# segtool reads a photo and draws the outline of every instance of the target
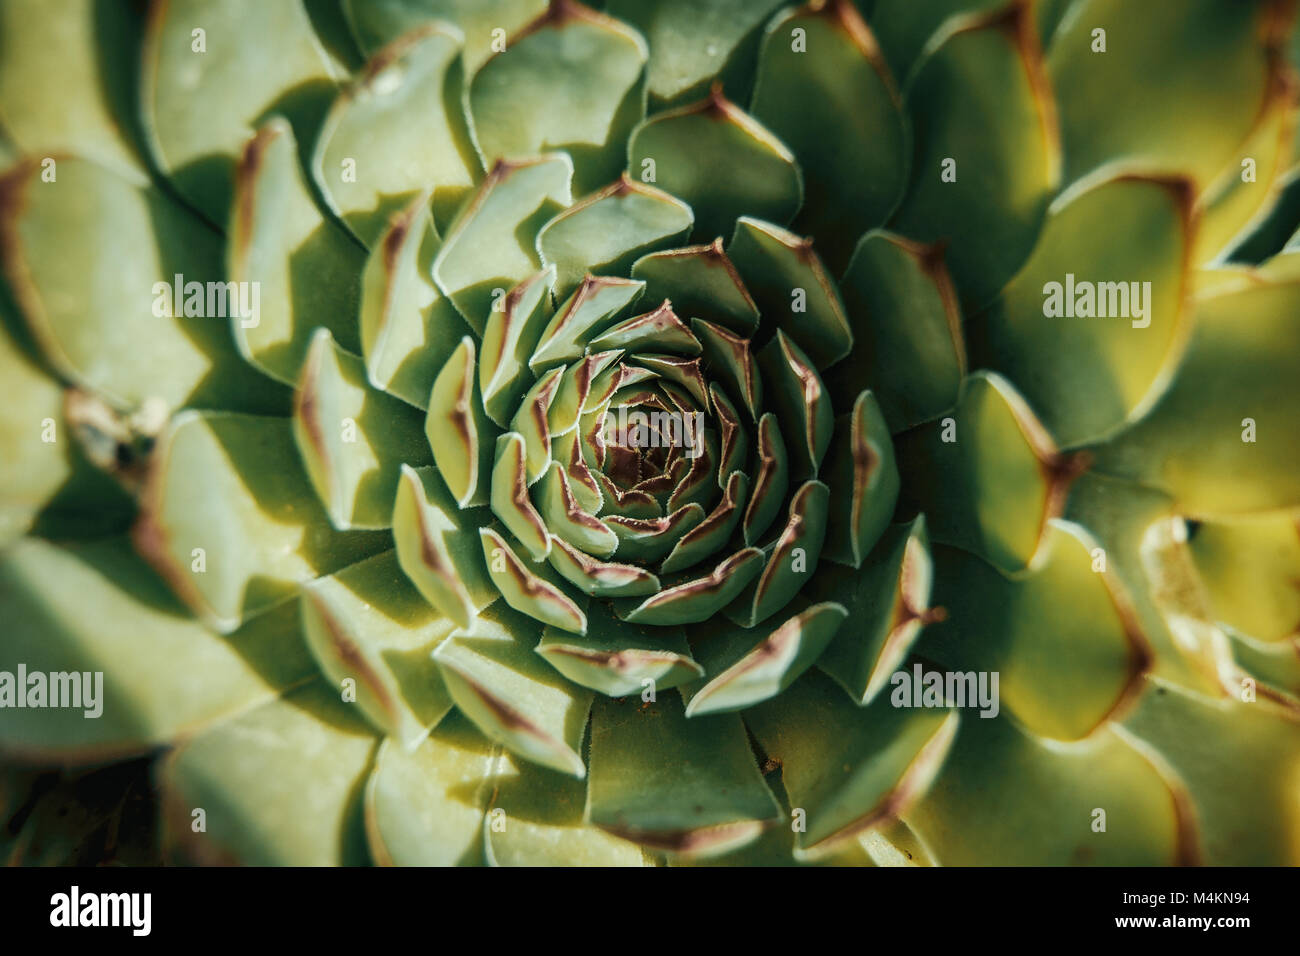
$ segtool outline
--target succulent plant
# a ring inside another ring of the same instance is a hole
[[[1235,0],[931,0],[610,0],[599,11],[570,0],[334,0],[121,2],[6,0],[0,4],[0,356],[7,397],[0,409],[0,689],[4,852],[18,860],[85,860],[121,801],[141,823],[139,776],[78,769],[151,754],[161,840],[168,859],[276,864],[1300,863],[1300,233],[1294,4]],[[27,675],[103,675],[99,717],[17,682]],[[43,767],[62,768],[63,784],[32,788]]]

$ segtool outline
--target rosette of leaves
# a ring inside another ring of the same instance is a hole
[[[0,490],[0,670],[104,672],[103,716],[30,706],[0,720],[6,787],[10,851],[81,843],[29,787],[34,771],[151,755],[168,858],[279,864],[1002,863],[1295,863],[1300,857],[1298,694],[1300,329],[1294,9],[1271,0],[984,2],[611,0],[602,11],[567,0],[436,0],[116,3],[7,1],[0,6],[0,251],[4,265]],[[1151,288],[1142,319],[1046,316],[1044,289],[1066,277]],[[998,674],[994,707],[906,688],[895,674]]]

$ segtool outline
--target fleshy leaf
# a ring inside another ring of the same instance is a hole
[[[850,0],[836,0],[783,13],[767,26],[760,57],[751,112],[788,145],[804,174],[804,201],[795,228],[816,236],[836,272],[842,269],[862,232],[883,224],[895,206],[906,183],[909,144],[899,93],[871,32]]]
[[[498,430],[485,414],[479,390],[474,340],[466,335],[435,379],[428,403],[429,410],[425,423],[425,433],[440,473],[461,508],[487,503]]]
[[[547,527],[529,497],[527,484],[525,443],[517,432],[508,432],[497,440],[496,459],[492,474],[490,500],[492,511],[513,535],[528,549],[533,560],[540,561],[551,551],[551,539]]]
[[[916,64],[923,59],[926,47],[946,20],[956,14],[969,13],[990,9],[1005,2],[1005,0],[930,0],[921,4],[908,0],[877,0],[870,16],[871,26],[895,77],[904,86]],[[1047,4],[1038,3],[1039,8]]]
[[[731,537],[742,516],[750,481],[743,472],[734,471],[730,475],[722,497],[711,512],[691,528],[675,544],[661,566],[663,573],[672,573],[687,569],[720,550]]]
[[[656,850],[689,857],[720,854],[750,842],[776,821],[780,809],[758,772],[739,716],[720,715],[687,721],[677,693],[667,693],[648,703],[597,698],[592,719],[590,780],[588,784],[586,818],[598,827]]]
[[[707,5],[690,0],[664,0],[652,4],[637,0],[608,0],[608,12],[641,29],[651,50],[647,68],[647,85],[653,111],[704,96],[715,78],[722,80],[735,98],[742,99],[749,86],[763,25],[782,0],[712,0]]]
[[[428,655],[454,628],[454,624],[429,606],[402,573],[394,553],[389,551],[306,585],[300,597],[304,639],[327,679],[340,689],[348,679],[354,683],[356,706],[378,730],[391,736],[412,751],[452,708],[452,700]]]
[[[922,243],[946,240],[946,260],[963,305],[978,308],[1017,271],[1031,250],[1060,176],[1060,145],[1031,3],[1013,2],[1000,9],[950,24],[940,46],[922,63],[908,88],[906,99],[915,132],[911,182],[889,228]]]
[[[610,557],[620,545],[620,539],[606,523],[583,509],[574,497],[566,470],[559,462],[553,462],[536,486],[537,508],[546,528],[555,536],[586,553],[599,558]]]
[[[587,633],[582,636],[547,627],[536,650],[550,665],[570,680],[610,697],[638,695],[650,687],[657,692],[667,690],[703,674],[703,669],[694,661],[681,629],[630,625],[616,619],[604,605],[593,605]]]
[[[285,121],[274,117],[247,143],[236,170],[226,269],[231,279],[257,292],[252,316],[231,316],[231,326],[244,357],[272,377],[288,383],[294,383],[316,327],[326,326],[343,349],[360,352],[357,324],[361,277],[366,254],[352,237],[319,211],[302,178],[292,131]]]
[[[134,409],[153,396],[172,410],[185,404],[282,415],[288,408],[288,392],[248,367],[236,349],[226,317],[238,310],[239,299],[221,279],[220,237],[203,222],[156,188],[136,186],[99,166],[69,157],[58,157],[54,182],[42,182],[44,172],[36,160],[21,162],[0,178],[0,256],[15,312],[43,358],[62,378],[100,393],[114,403]],[[87,316],[112,316],[111,321],[87,321]],[[257,292],[251,288],[244,300],[251,305]],[[178,274],[183,288],[173,288]]]
[[[643,601],[627,600],[616,606],[616,611],[621,619],[630,623],[641,623],[661,626],[694,623],[707,620],[737,597],[764,567],[763,552],[757,548],[745,548],[720,561],[708,574],[664,588]]]
[[[1293,425],[1300,417],[1300,393],[1295,386],[1295,369],[1300,366],[1300,280],[1264,282],[1197,301],[1191,336],[1180,365],[1170,383],[1145,416],[1096,449],[1098,470],[1170,491],[1184,512],[1199,515],[1228,515],[1290,507],[1300,504],[1300,432]]]
[[[775,415],[769,412],[762,417],[758,424],[757,452],[758,456],[757,474],[754,480],[753,491],[745,510],[742,527],[744,540],[749,546],[758,541],[776,517],[784,500],[790,477],[786,450]]]
[[[806,482],[791,497],[786,524],[768,551],[763,572],[727,612],[731,619],[745,627],[752,627],[786,605],[806,584],[817,568],[825,536],[830,492],[825,484],[815,480]]]
[[[1159,767],[1110,725],[1075,743],[1041,740],[1019,729],[1005,716],[989,719],[965,713],[956,740],[940,774],[919,804],[904,814],[904,820],[942,866],[979,865],[994,857],[1017,865],[1170,865],[1195,862],[1195,840],[1184,795]],[[1106,831],[1095,829],[1098,807],[1106,812]]]
[[[393,498],[396,492],[400,468],[405,464],[416,468],[431,461],[421,428],[418,412],[398,399],[369,387],[361,359],[338,348],[326,329],[318,329],[302,367],[294,401],[293,435],[307,475],[335,527],[341,530],[391,527]]]
[[[429,270],[440,245],[432,225],[427,193],[421,193],[401,211],[392,215],[387,228],[377,240],[367,260],[361,279],[360,324],[361,346],[370,383],[419,408],[425,408],[433,380],[469,329],[449,299],[444,297],[433,283]]]
[[[564,366],[557,366],[540,376],[524,396],[510,424],[512,431],[524,442],[526,483],[535,483],[545,472],[551,462],[551,433],[549,417],[549,410],[563,380]]]
[[[586,594],[602,598],[628,597],[657,593],[660,587],[659,579],[652,573],[634,565],[599,560],[575,548],[556,536],[551,536],[550,564],[567,580]]]
[[[487,320],[483,334],[479,367],[479,385],[486,414],[504,428],[532,381],[528,363],[550,318],[550,295],[555,279],[554,267],[549,267],[517,284],[504,299],[500,309],[494,308]]]
[[[632,317],[619,323],[593,340],[589,347],[594,351],[617,349],[632,352],[652,348],[657,351],[662,351],[689,356],[700,355],[701,344],[673,310],[671,303],[666,298],[658,308],[642,315]]]
[[[299,585],[386,549],[387,532],[335,532],[300,466],[289,420],[224,413],[185,412],[174,418],[154,449],[133,535],[136,547],[184,602],[220,632],[230,632],[246,617],[296,593]]]
[[[830,511],[824,553],[829,559],[859,567],[886,527],[895,509],[900,483],[893,447],[886,422],[872,392],[864,391],[858,397],[849,413],[837,419],[823,475],[831,490]]]
[[[916,653],[952,672],[999,673],[999,699],[1021,726],[1036,736],[1075,741],[1091,734],[1137,695],[1150,653],[1125,592],[1113,572],[1099,573],[1094,566],[1097,543],[1078,526],[1055,519],[1049,526],[1040,554],[1031,568],[1016,575],[1004,575],[975,556],[953,548],[935,548],[935,601],[946,609],[946,619],[927,628]],[[1063,670],[1058,663],[1068,655],[1070,667]],[[1052,618],[1050,628],[1037,623]]]
[[[839,601],[846,607],[855,626],[839,634],[818,661],[818,666],[834,679],[858,706],[867,706],[877,697],[917,639],[924,624],[940,619],[944,612],[928,609],[933,572],[923,515],[909,523],[890,526],[859,570],[833,565],[822,566],[806,592],[808,599]]]
[[[768,758],[781,766],[781,778],[792,807],[806,811],[807,830],[796,835],[796,855],[814,859],[836,849],[839,843],[897,818],[930,785],[951,748],[961,718],[952,709],[900,709],[881,699],[864,711],[853,706],[828,678],[814,670],[777,698],[759,705],[746,714],[746,721]]]
[[[486,524],[484,510],[461,511],[446,485],[433,468],[413,469],[403,465],[393,513],[393,537],[397,558],[402,570],[428,602],[462,628],[469,626],[476,614],[499,597],[484,566],[481,546],[474,529]]]
[[[1068,488],[1085,459],[1060,454],[1023,399],[997,373],[979,372],[964,379],[959,402],[951,415],[899,436],[895,447],[902,476],[901,498],[906,508],[925,512],[933,540],[969,550],[1005,571],[1016,571],[1029,563],[1050,519],[1060,514]]]
[[[862,238],[840,283],[853,339],[852,352],[826,373],[826,382],[838,410],[851,402],[864,386],[870,387],[892,432],[930,420],[955,405],[959,387],[967,367],[961,315],[956,292],[945,265],[942,243],[923,245],[883,231],[873,231]]]
[[[25,667],[30,674],[73,673],[78,706],[28,709],[9,708],[0,727],[0,747],[9,754],[31,760],[83,763],[142,753],[270,699],[316,674],[316,667],[302,644],[296,602],[286,602],[255,618],[227,637],[218,637],[191,616],[121,537],[110,537],[87,544],[58,545],[33,537],[14,543],[0,555],[0,601],[6,609],[5,639],[0,650],[0,668],[12,676]],[[19,694],[29,691],[30,681],[21,682]],[[91,675],[103,671],[92,686]]]
[[[966,328],[974,366],[997,370],[1015,382],[1057,441],[1065,447],[1100,438],[1138,411],[1160,389],[1167,362],[1182,340],[1188,290],[1193,197],[1186,181],[1124,177],[1096,186],[1051,211],[1033,255],[988,309],[972,317]]]
[[[561,208],[571,203],[570,184],[573,168],[569,157],[563,154],[547,154],[536,158],[496,162],[471,198],[463,205],[449,229],[431,269],[439,289],[449,297],[476,334],[482,334],[494,301],[518,283],[537,272],[541,265],[534,243],[535,232]]]
[[[582,357],[586,346],[612,324],[623,310],[637,300],[644,288],[644,282],[613,277],[597,277],[587,276],[558,309],[543,333],[540,342],[529,361],[530,367],[537,373],[553,364],[575,361]]]
[[[738,216],[749,215],[788,224],[800,207],[803,191],[802,176],[792,154],[776,136],[724,96],[716,85],[708,98],[692,105],[649,117],[632,133],[628,146],[628,169],[631,176],[656,185],[687,202],[695,214],[694,236],[707,241],[730,233]]]
[[[498,30],[511,35],[545,12],[547,0],[342,0],[348,21],[362,51],[372,53],[413,28],[437,20],[454,23],[463,29],[465,36],[463,55],[466,71],[471,74],[494,53],[493,45],[499,38]]]
[[[834,420],[829,396],[819,374],[807,355],[783,332],[778,331],[777,336],[760,352],[759,361],[765,375],[768,395],[784,434],[790,436],[790,476],[795,479],[815,477],[831,442]]]
[[[421,26],[377,52],[351,85],[337,98],[325,120],[315,147],[311,172],[324,198],[362,242],[371,248],[386,229],[388,215],[403,208],[412,197],[432,190],[433,207],[439,221],[443,223],[483,173],[461,108],[463,73],[460,57],[461,35],[439,23]],[[418,123],[410,122],[413,115],[421,117]]]
[[[265,866],[331,866],[364,864],[367,860],[361,793],[379,741],[367,723],[323,683],[317,682],[186,740],[163,761],[159,774],[167,818],[177,839],[192,844],[199,863],[236,863]],[[199,836],[192,832],[192,809],[203,808],[206,828]]]
[[[763,407],[762,394],[762,380],[757,361],[751,349],[751,340],[737,335],[725,328],[702,320],[692,320],[692,327],[702,347],[704,359],[713,375],[726,385],[728,392],[746,407],[752,420],[757,421]]]
[[[727,254],[719,237],[710,244],[652,253],[639,259],[631,268],[631,277],[645,282],[645,297],[647,301],[669,300],[679,314],[688,318],[702,318],[747,336],[757,328],[759,317],[758,309]]]
[[[1262,641],[1272,642],[1295,636],[1300,629],[1300,536],[1300,517],[1293,513],[1246,517],[1236,521],[1206,522],[1198,525],[1189,543],[1198,573],[1205,585],[1216,619]]]
[[[582,607],[555,581],[553,573],[543,570],[548,566],[525,562],[502,534],[491,528],[480,528],[480,535],[485,561],[490,577],[508,605],[517,611],[558,630],[581,635],[587,632],[587,617]]]
[[[727,250],[753,296],[759,311],[764,317],[759,339],[764,342],[780,330],[810,356],[818,369],[825,368],[850,353],[853,339],[838,290],[824,268],[809,239],[803,239],[779,227],[746,216],[739,220]]]
[[[499,742],[517,756],[581,779],[587,773],[579,752],[593,694],[577,689],[545,664],[532,650],[542,626],[499,605],[479,617],[471,629],[456,632],[433,653],[458,709],[473,721],[486,736]]]
[[[333,71],[302,3],[261,4],[245,9],[215,0],[176,0],[150,10],[140,55],[140,101],[145,129],[155,161],[178,192],[214,223],[222,226],[234,204],[236,165],[247,138],[273,112],[293,123],[293,138],[310,147],[326,108],[337,92]]]
[[[633,181],[624,174],[617,181],[568,207],[543,227],[536,242],[543,262],[557,266],[556,296],[566,298],[578,285],[586,273],[624,275],[635,261],[646,253],[685,238],[691,229],[693,217],[690,207],[659,189]]]
[[[605,522],[618,538],[617,554],[619,559],[649,563],[656,562],[674,549],[686,534],[700,524],[705,516],[704,509],[698,503],[689,503],[663,517],[651,519],[633,519],[614,516]]]
[[[575,190],[583,194],[615,179],[623,163],[622,147],[633,125],[644,116],[643,68],[648,55],[640,33],[573,0],[551,0],[548,11],[510,39],[507,49],[486,60],[471,80],[467,101],[480,149],[489,162],[510,156],[532,155],[544,149],[564,150],[573,157]]]
[[[711,630],[697,641],[696,652],[709,678],[682,690],[688,717],[712,713],[739,711],[782,693],[818,659],[848,616],[843,604],[823,603],[810,606],[792,616],[759,639],[753,630],[735,626]]]
[[[465,717],[453,711],[414,752],[408,752],[391,739],[380,744],[364,796],[365,828],[372,858],[379,865],[419,866],[478,865],[483,863],[482,822],[493,785],[492,770],[499,757],[500,747],[485,738]]]

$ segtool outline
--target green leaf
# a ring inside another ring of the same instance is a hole
[[[753,492],[746,507],[742,525],[743,539],[748,546],[758,541],[778,514],[789,484],[788,457],[775,414],[768,412],[758,422],[757,459],[757,474],[754,480]]]
[[[1171,492],[1183,513],[1221,516],[1291,507],[1300,504],[1300,434],[1293,426],[1300,415],[1300,391],[1295,386],[1295,370],[1300,364],[1300,336],[1296,332],[1300,281],[1265,281],[1240,290],[1231,290],[1196,301],[1190,341],[1169,385],[1142,418],[1095,449],[1098,470],[1128,478]]]
[[[577,690],[532,652],[541,626],[499,605],[478,618],[473,627],[456,632],[433,652],[457,707],[489,738],[498,742],[519,757],[580,779],[587,773],[579,752],[592,699],[590,691]]]
[[[703,97],[715,78],[721,79],[735,99],[744,99],[752,80],[751,76],[764,23],[782,0],[711,0],[706,5],[690,0],[662,0],[652,4],[640,0],[608,0],[608,13],[637,27],[644,35],[651,51],[647,67],[647,84],[653,111]]]
[[[559,462],[553,462],[536,486],[537,508],[545,527],[554,535],[577,549],[598,558],[608,558],[620,545],[620,539],[606,523],[583,509],[577,502],[571,489],[567,472]]]
[[[571,681],[610,697],[636,695],[651,687],[657,692],[670,689],[686,681],[703,675],[704,670],[693,660],[682,629],[630,625],[615,618],[604,604],[594,604],[592,608],[586,635],[578,635],[547,626],[536,650],[550,665]]]
[[[623,621],[661,626],[694,623],[707,620],[737,597],[760,572],[764,564],[762,551],[753,547],[740,550],[719,562],[709,573],[666,587],[642,601],[626,600],[616,606],[616,612]]]
[[[1085,740],[1067,744],[1034,738],[1005,717],[985,720],[973,715],[964,718],[946,763],[926,796],[902,817],[941,866],[975,866],[996,858],[1012,865],[1167,866],[1194,861],[1193,825],[1180,785],[1165,776],[1163,759],[1157,763],[1110,725]],[[1098,830],[1098,809],[1105,812],[1105,831]]]
[[[689,503],[662,517],[647,519],[637,519],[614,516],[607,519],[606,524],[618,538],[617,554],[620,559],[648,563],[656,562],[672,551],[689,532],[701,524],[705,517],[704,509],[698,503]]]
[[[460,510],[445,483],[434,468],[413,469],[403,465],[393,512],[393,539],[400,568],[427,601],[461,628],[469,627],[479,612],[499,596],[484,565],[481,546],[474,529],[487,523],[484,509]]]
[[[633,130],[628,145],[628,170],[632,177],[655,184],[687,202],[695,214],[694,236],[706,241],[730,233],[738,216],[749,215],[788,224],[802,204],[803,179],[793,155],[775,135],[729,100],[716,85],[708,98],[694,104],[651,116]]]
[[[778,819],[779,807],[759,773],[738,716],[720,715],[687,721],[679,695],[670,692],[645,705],[636,699],[620,702],[601,697],[596,700],[592,719],[590,780],[588,784],[586,816],[595,826],[655,850],[687,857],[716,855],[749,843]]]
[[[296,602],[284,602],[225,637],[217,636],[192,617],[120,536],[83,544],[59,545],[32,537],[14,543],[0,555],[0,602],[6,610],[5,638],[0,647],[0,669],[13,676],[24,666],[29,676],[17,692],[29,691],[31,674],[72,673],[77,707],[13,708],[11,699],[0,727],[0,748],[17,758],[65,763],[98,762],[144,752],[253,707],[316,675],[316,667],[302,643]]]
[[[582,358],[591,342],[614,324],[620,313],[639,298],[644,288],[644,282],[614,277],[593,277],[588,274],[560,306],[543,332],[540,342],[529,361],[530,368],[536,373],[554,364],[571,362]]]
[[[220,237],[198,218],[154,187],[139,187],[92,163],[60,156],[49,183],[36,159],[20,163],[0,179],[0,255],[15,314],[40,355],[62,379],[92,389],[117,405],[132,409],[151,398],[163,400],[170,410],[186,405],[273,414],[287,413],[289,393],[247,366],[234,346],[227,317],[240,303],[227,298],[231,287],[221,283]],[[174,281],[181,275],[180,309],[176,308]],[[87,321],[90,316],[112,316],[111,320]],[[257,302],[251,289],[245,303]]]
[[[414,749],[452,708],[452,700],[429,654],[456,626],[430,606],[403,575],[393,551],[388,551],[307,585],[300,598],[304,640],[331,686],[342,689],[350,679],[357,707],[377,730],[394,738],[409,751]]]
[[[332,68],[301,3],[263,4],[246,10],[217,0],[175,0],[150,12],[141,50],[139,101],[153,158],[178,192],[215,224],[226,224],[229,209],[234,209],[238,158],[248,137],[274,113],[292,123],[294,137],[304,146],[304,159],[337,88]]]
[[[1295,636],[1300,615],[1300,518],[1293,512],[1198,524],[1188,544],[1199,575],[1205,585],[1216,620],[1265,642],[1281,641]]]
[[[640,33],[573,0],[553,0],[547,12],[510,39],[507,49],[488,59],[471,79],[467,101],[481,152],[490,163],[505,158],[532,155],[546,149],[563,150],[573,157],[575,189],[584,194],[614,179],[623,165],[622,147],[632,127],[644,116],[643,68],[648,54]]]
[[[133,537],[138,550],[184,602],[213,627],[227,634],[245,618],[295,594],[301,584],[388,548],[387,532],[335,531],[303,472],[288,420],[234,414],[185,412],[175,417],[153,450]]]
[[[948,707],[928,710],[893,707],[882,698],[866,710],[859,710],[824,676],[813,671],[776,699],[762,703],[746,714],[746,721],[768,759],[778,764],[791,807],[806,812],[806,831],[795,834],[796,857],[814,859],[842,848],[842,842],[899,817],[927,788],[946,759],[961,719]]]
[[[235,862],[257,866],[322,866],[359,865],[368,862],[361,795],[379,741],[364,720],[321,683],[315,683],[284,698],[273,701],[185,741],[164,760],[159,775],[172,830],[178,839],[196,842],[199,863]],[[203,809],[206,829],[199,838],[192,831],[192,810]]]
[[[1056,32],[1047,65],[1057,97],[1068,184],[1107,163],[1122,163],[1187,175],[1206,187],[1226,164],[1237,161],[1236,149],[1247,137],[1268,93],[1270,52],[1266,40],[1270,32],[1276,36],[1283,21],[1272,4],[1223,4],[1210,0],[1195,0],[1178,9],[1148,4],[1136,15],[1120,0],[1087,0]],[[1106,53],[1095,53],[1096,30],[1105,30]],[[1213,71],[1202,67],[1213,62]]]
[[[525,562],[505,536],[492,528],[480,528],[479,532],[485,561],[492,582],[510,607],[553,628],[576,634],[585,634],[587,630],[586,600],[577,601],[555,580],[556,575],[544,565]]]
[[[730,539],[742,516],[750,481],[743,472],[733,471],[724,489],[723,496],[713,510],[690,528],[673,546],[671,551],[661,564],[661,570],[667,574],[687,569],[722,549],[726,542]],[[614,518],[609,523],[617,528]]]
[[[1158,180],[1127,176],[1109,181],[1070,198],[1050,212],[1037,246],[1025,265],[991,305],[968,322],[967,335],[973,364],[996,370],[1015,382],[1057,441],[1067,446],[1101,438],[1149,403],[1162,386],[1178,344],[1185,339],[1193,201],[1190,184],[1182,180]]]
[[[363,52],[371,53],[415,27],[437,19],[452,23],[464,30],[465,40],[462,54],[467,73],[474,73],[493,53],[493,43],[518,30],[546,11],[547,0],[343,0],[347,16]]]
[[[837,272],[843,268],[863,231],[883,224],[893,210],[906,183],[909,145],[899,92],[870,30],[851,3],[842,0],[784,12],[766,26],[751,111],[789,147],[804,174],[805,194],[796,229],[815,236]]]
[[[859,569],[833,565],[823,565],[805,593],[810,600],[839,601],[848,611],[855,627],[838,635],[818,661],[818,666],[839,684],[858,706],[867,706],[876,698],[916,641],[923,625],[943,618],[945,611],[929,608],[933,572],[924,515],[909,523],[891,525]]]
[[[1070,484],[1082,465],[1081,458],[1060,454],[1021,396],[997,373],[979,372],[965,378],[958,403],[951,415],[898,436],[895,448],[902,478],[901,497],[905,509],[926,512],[933,540],[972,551],[1002,570],[1015,571],[1027,565],[1037,549],[1048,520],[1059,515]]]
[[[728,616],[743,627],[752,627],[782,608],[800,591],[816,570],[824,541],[829,504],[829,489],[825,484],[814,480],[803,483],[792,497],[789,505],[787,521],[775,541],[765,548],[766,562],[762,573],[727,611]]]
[[[325,119],[312,157],[311,174],[323,197],[363,244],[371,248],[386,230],[389,215],[402,209],[413,197],[431,191],[436,219],[445,223],[483,173],[462,109],[463,83],[459,31],[432,22],[409,32],[374,54],[362,72],[337,98]]]
[[[610,835],[584,821],[585,786],[583,782],[555,774],[503,755],[495,767],[493,799],[483,825],[488,863],[499,866],[648,866],[645,853],[634,844]]]
[[[752,340],[736,335],[725,328],[696,318],[691,325],[702,347],[706,368],[726,386],[728,393],[744,404],[752,420],[757,421],[763,408],[762,393],[762,379],[757,361],[751,349]]]
[[[510,424],[512,432],[523,441],[525,452],[525,483],[535,483],[545,472],[551,462],[551,432],[549,420],[550,407],[560,387],[565,370],[563,366],[557,366],[540,376],[524,396]]]
[[[515,537],[528,549],[533,560],[540,561],[551,551],[551,538],[546,525],[529,497],[526,476],[525,443],[517,432],[509,432],[497,438],[496,461],[492,472],[490,502],[492,511]]]
[[[660,587],[659,579],[652,573],[634,565],[598,560],[571,546],[561,538],[551,536],[550,563],[563,577],[584,593],[601,598],[629,597],[657,593]]]
[[[994,11],[947,24],[940,45],[920,66],[907,91],[907,107],[916,133],[910,185],[890,225],[891,230],[923,243],[947,241],[946,260],[964,306],[978,307],[1006,283],[1029,255],[1059,179],[1060,147],[1053,119],[1053,107],[1030,4],[1016,2]],[[1118,100],[1112,96],[1105,100],[1110,107]]]
[[[679,314],[688,318],[699,317],[745,335],[752,334],[759,322],[758,309],[728,256],[719,237],[710,244],[648,254],[632,265],[631,277],[645,282],[646,301],[670,300]]]
[[[237,168],[227,251],[228,277],[257,292],[257,307],[249,317],[232,316],[231,325],[243,356],[265,373],[287,383],[295,382],[315,328],[326,326],[343,349],[360,352],[357,317],[360,298],[360,277],[365,265],[365,252],[350,235],[319,212],[301,176],[293,134],[283,119],[273,118],[247,143]]]
[[[830,509],[824,552],[829,559],[859,567],[883,532],[893,514],[899,493],[900,481],[892,443],[885,420],[873,392],[865,391],[859,395],[850,412],[837,418],[823,476],[831,490]]]
[[[815,477],[831,442],[834,420],[829,396],[819,374],[808,356],[784,332],[778,331],[776,337],[760,352],[759,360],[768,388],[768,393],[783,433],[791,436],[790,475],[795,479]]]
[[[745,216],[739,220],[727,250],[752,294],[764,319],[758,338],[764,342],[778,331],[783,332],[811,357],[819,369],[826,368],[850,353],[853,338],[836,285],[826,272],[809,239],[803,239],[772,224]]]
[[[425,433],[440,473],[461,508],[487,503],[498,430],[485,414],[478,387],[474,339],[466,335],[435,380],[429,397]]]
[[[782,693],[818,659],[848,616],[843,604],[823,603],[810,606],[793,615],[757,641],[753,630],[733,625],[702,635],[697,642],[697,651],[709,680],[694,683],[682,691],[688,717],[712,713],[739,711]]]
[[[1150,651],[1133,613],[1127,593],[1113,572],[1097,572],[1098,544],[1080,526],[1053,519],[1032,567],[1013,575],[1002,574],[975,556],[955,549],[935,548],[935,602],[946,608],[946,619],[928,628],[917,649],[918,655],[951,671],[999,673],[1000,702],[1030,734],[1062,740],[1078,740],[1093,733],[1138,694]],[[1059,662],[1068,656],[1070,667],[1062,670]]]
[[[1001,4],[1006,0],[934,0],[921,4],[906,0],[877,0],[870,18],[871,26],[885,58],[899,82],[905,85],[915,66],[924,58],[926,45],[933,40],[940,29],[951,16],[988,10]]]
[[[560,299],[569,296],[587,274],[625,275],[636,260],[647,253],[686,238],[694,221],[690,207],[661,190],[635,182],[624,173],[615,182],[568,207],[544,226],[538,235],[537,244],[543,263],[556,265],[558,275],[555,293]]]
[[[338,530],[387,528],[392,526],[393,501],[401,468],[405,465],[416,467],[430,463],[429,446],[425,443],[418,411],[388,394],[369,387],[361,359],[337,347],[326,328],[317,330],[302,367],[294,399],[293,435],[306,472],[319,499]]]
[[[689,356],[700,355],[701,344],[686,325],[676,315],[669,300],[665,299],[661,305],[653,311],[624,320],[591,341],[590,347],[593,351],[610,350],[620,350],[633,353],[651,348],[662,351]]]
[[[364,794],[365,828],[371,855],[378,865],[421,866],[480,865],[484,862],[482,823],[494,784],[492,773],[501,749],[479,733],[469,720],[453,711],[414,752],[409,752],[390,739],[381,743]]]
[[[143,186],[146,161],[140,137],[135,59],[138,55],[143,18],[136,9],[107,10],[94,0],[74,0],[54,7],[39,0],[16,0],[0,9],[0,125],[19,148],[14,152],[45,157],[71,153],[103,165]]]
[[[449,300],[442,295],[431,279],[431,266],[441,244],[432,225],[427,193],[421,193],[391,217],[386,231],[379,236],[366,262],[361,278],[360,323],[361,348],[371,383],[416,407],[425,408],[434,378],[470,329]]]
[[[961,315],[956,292],[945,264],[942,243],[923,245],[877,229],[863,236],[840,283],[854,345],[847,358],[828,370],[825,379],[837,409],[848,405],[865,386],[873,391],[892,432],[926,422],[954,406],[967,365]]]
[[[533,380],[528,363],[550,318],[550,294],[555,282],[555,267],[549,267],[517,284],[505,298],[500,309],[494,308],[487,320],[483,334],[479,364],[479,384],[486,414],[499,425],[505,426]]]
[[[464,204],[446,233],[446,238],[433,263],[432,276],[438,287],[453,303],[476,333],[482,335],[490,311],[499,296],[540,269],[541,263],[534,245],[535,232],[559,210],[571,203],[570,182],[574,169],[568,155],[551,153],[536,158],[495,162],[473,196]]]

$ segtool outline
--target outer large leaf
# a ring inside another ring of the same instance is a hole
[[[752,841],[774,821],[780,809],[758,772],[739,718],[731,714],[686,720],[678,694],[668,693],[644,704],[636,698],[620,702],[598,697],[593,714],[590,779],[588,784],[586,818],[603,829],[656,850],[689,856],[704,856],[724,852]]]
[[[30,673],[76,672],[81,706],[7,710],[0,728],[0,749],[16,755],[72,762],[109,759],[148,749],[269,699],[317,673],[302,643],[296,605],[290,602],[257,617],[227,637],[218,637],[195,620],[121,538],[109,538],[85,545],[58,546],[35,538],[13,544],[0,559],[0,601],[6,609],[5,637],[0,652],[0,669],[14,676],[22,664]]]
[[[369,54],[412,29],[433,20],[440,20],[458,25],[464,31],[465,39],[463,55],[467,71],[472,73],[493,54],[493,43],[499,43],[545,11],[547,0],[343,0],[347,16],[361,49]]]

